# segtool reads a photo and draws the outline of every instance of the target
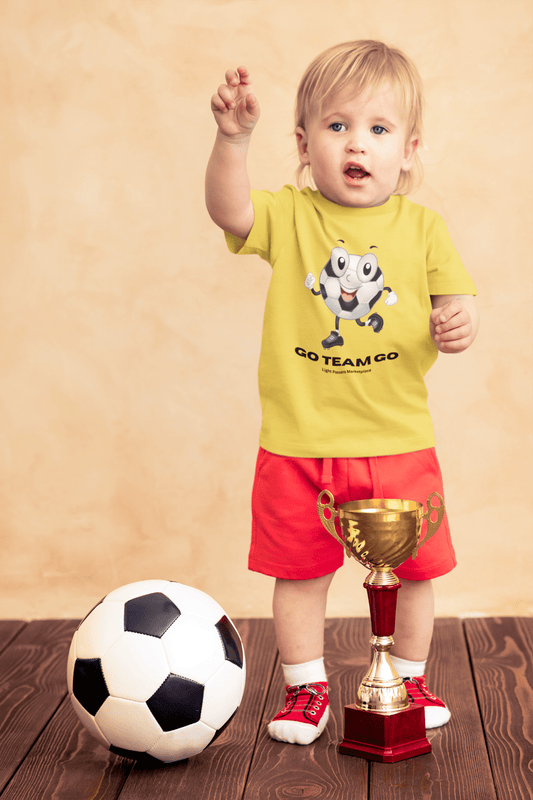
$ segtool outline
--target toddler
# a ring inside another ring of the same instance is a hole
[[[377,41],[354,41],[329,48],[309,65],[297,91],[295,133],[300,163],[298,181],[304,188],[287,185],[277,192],[251,191],[246,164],[249,141],[261,113],[247,68],[231,69],[210,103],[219,129],[206,174],[206,207],[234,253],[257,254],[271,263],[272,277],[266,303],[259,374],[263,418],[252,500],[253,524],[249,568],[275,578],[273,609],[277,639],[287,690],[285,705],[268,726],[273,739],[307,745],[322,733],[328,718],[328,689],[323,657],[324,622],[328,587],[343,558],[343,547],[323,529],[315,507],[320,490],[329,488],[338,503],[376,497],[412,499],[424,504],[433,491],[443,492],[424,378],[439,353],[458,353],[471,346],[477,331],[476,292],[439,215],[407,199],[421,144],[422,88],[416,68],[402,52]],[[432,579],[451,571],[456,563],[446,515],[438,531],[418,555],[394,571],[401,580],[392,660],[412,700],[425,706],[426,727],[440,726],[450,720],[449,708],[426,687],[425,668],[432,636],[434,617]],[[307,172],[317,188],[304,185]]]

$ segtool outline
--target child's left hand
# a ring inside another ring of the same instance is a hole
[[[467,349],[473,342],[477,333],[478,321],[474,298],[468,294],[461,296],[432,296],[433,310],[430,315],[430,334],[438,350],[444,353],[458,353]]]

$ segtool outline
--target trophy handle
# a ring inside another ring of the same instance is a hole
[[[431,537],[437,532],[444,516],[445,510],[444,501],[441,495],[437,492],[433,492],[427,499],[427,509],[426,513],[422,514],[422,519],[425,519],[427,523],[426,533],[423,540],[418,543],[412,555],[413,560],[416,557],[421,546],[428,542]],[[431,520],[431,516],[434,510],[437,512],[437,519],[435,522]],[[433,505],[432,500],[436,497],[440,501],[440,505]]]
[[[342,544],[346,551],[347,555],[351,557],[352,554],[346,543],[338,534],[335,527],[335,518],[338,517],[338,511],[334,506],[335,501],[333,496],[329,490],[322,490],[318,497],[317,506],[318,514],[323,525],[326,529],[336,540]],[[327,518],[324,513],[325,509],[329,509],[331,517]],[[321,502],[323,497],[327,497],[329,502],[325,503]]]

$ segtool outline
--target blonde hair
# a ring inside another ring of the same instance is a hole
[[[298,87],[295,109],[295,128],[301,127],[305,129],[309,114],[319,113],[323,102],[349,86],[357,93],[368,86],[377,87],[387,83],[399,91],[403,110],[407,119],[407,139],[414,137],[418,139],[418,145],[410,171],[400,173],[396,193],[407,193],[421,182],[423,171],[418,151],[421,145],[422,129],[423,95],[422,81],[416,67],[401,51],[374,40],[360,40],[340,44],[329,48],[314,59],[305,72]],[[297,183],[300,189],[308,182],[308,166],[300,164],[297,173]]]

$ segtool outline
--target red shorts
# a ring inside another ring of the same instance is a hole
[[[338,504],[353,500],[376,498],[397,498],[414,500],[423,504],[425,511],[428,496],[436,490],[444,497],[441,473],[434,448],[398,455],[363,458],[338,458],[332,459],[298,458],[276,455],[259,448],[252,498],[252,539],[249,557],[249,569],[278,578],[297,580],[317,578],[337,570],[343,564],[344,548],[323,527],[317,512],[317,498],[322,489],[329,489]],[[398,577],[410,580],[426,580],[446,574],[457,566],[447,518],[445,514],[441,525],[426,546],[421,547],[415,560],[410,558],[394,571]],[[427,525],[423,521],[422,538]]]

